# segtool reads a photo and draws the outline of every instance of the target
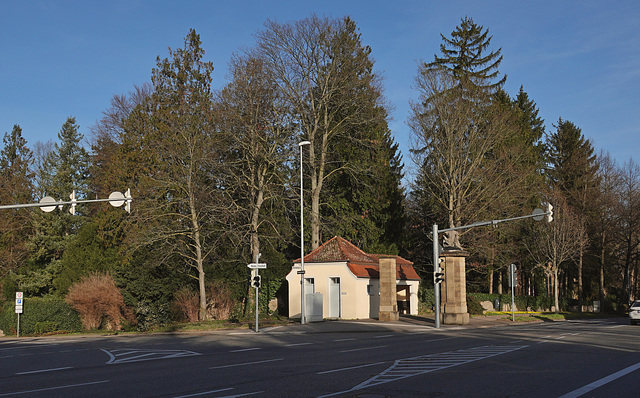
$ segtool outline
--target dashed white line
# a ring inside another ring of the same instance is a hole
[[[356,349],[347,350],[339,351],[341,353],[353,352],[360,351],[375,349],[377,349],[387,347],[387,345],[383,345],[381,346],[377,346],[360,348]]]
[[[47,391],[63,389],[77,387],[92,385],[104,383],[108,383],[110,380],[103,380],[101,381],[92,382],[73,384],[65,385],[45,388],[29,390],[21,391],[17,391],[6,393],[0,393],[0,397],[4,396],[8,396],[24,394],[31,394],[31,393]]]
[[[221,389],[208,391],[197,393],[184,395],[173,397],[176,398],[184,398],[198,396],[210,394],[220,392],[226,391],[233,390],[233,388],[223,388],[225,389]]]
[[[40,373],[50,372],[62,370],[72,369],[74,367],[61,367],[57,368],[54,368],[37,370],[20,372],[14,373],[17,375],[22,375]]]
[[[341,342],[350,341],[354,341],[357,339],[353,338],[346,338],[344,339],[337,339],[332,341],[337,342]]]
[[[226,365],[211,367],[208,369],[218,369],[234,367],[251,365],[256,364],[266,363],[280,361],[285,359],[283,358],[275,358],[277,359],[272,359],[259,361],[249,362],[236,364]]]
[[[311,345],[315,343],[307,342],[305,343],[297,343],[285,345],[287,347],[302,346],[307,345]]]
[[[386,363],[384,362],[375,362],[377,363],[373,363],[356,366],[338,369],[331,370],[315,373],[319,375],[325,374],[339,372],[343,371],[356,369],[361,368],[378,365]]]
[[[245,352],[250,351],[261,350],[261,348],[257,347],[252,348],[240,349],[229,351],[234,353],[239,352]]]

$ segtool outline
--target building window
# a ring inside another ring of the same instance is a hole
[[[373,285],[369,284],[368,286],[367,284],[367,294],[369,295],[373,295]]]

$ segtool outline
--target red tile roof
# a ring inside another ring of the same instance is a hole
[[[345,239],[340,237],[334,237],[305,256],[304,259],[305,263],[340,262],[347,262],[348,267],[356,277],[369,278],[379,278],[379,258],[387,255],[373,254],[366,253]],[[413,263],[399,256],[391,256],[396,258],[397,279],[404,280],[421,280],[413,267]],[[299,263],[301,258],[297,258],[294,262]]]

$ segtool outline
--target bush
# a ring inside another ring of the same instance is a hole
[[[482,315],[483,313],[483,308],[479,301],[474,295],[468,293],[467,298],[467,309],[469,314],[472,315]]]
[[[199,294],[185,287],[176,292],[173,305],[184,321],[191,323],[197,322],[199,319]]]
[[[52,297],[40,298],[24,298],[24,313],[20,315],[20,335],[26,335],[46,333],[54,331],[77,331],[82,329],[82,325],[79,314],[68,305],[62,298]],[[17,314],[15,314],[15,306],[14,302],[6,302],[0,315],[0,329],[6,334],[15,334],[17,325]]]
[[[121,293],[116,286],[112,276],[107,274],[103,275],[95,274],[91,274],[71,286],[65,300],[75,309],[80,313],[83,326],[86,329],[97,329],[104,325],[111,330],[119,330],[123,320],[130,318]]]
[[[236,303],[233,297],[231,290],[220,281],[214,281],[209,284],[207,291],[207,296],[208,300],[207,305],[207,316],[212,319],[221,320],[226,320],[230,318]]]

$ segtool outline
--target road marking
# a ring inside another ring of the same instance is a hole
[[[264,393],[266,391],[255,391],[257,392],[252,392],[248,393],[240,394],[233,395],[220,397],[221,398],[235,398],[247,396],[253,395],[260,394]]]
[[[38,370],[21,372],[14,373],[17,375],[21,375],[39,373],[50,372],[54,371],[71,369],[74,367],[60,367],[58,368],[54,368]]]
[[[75,384],[65,385],[45,388],[39,389],[20,391],[16,391],[8,393],[0,393],[0,397],[4,396],[8,396],[24,394],[28,394],[38,392],[49,391],[77,387],[111,382],[108,380],[103,380],[101,381],[91,382]]]
[[[573,398],[581,396],[587,393],[608,383],[626,375],[640,369],[640,362],[624,369],[591,383],[571,392],[560,397],[561,398]]]
[[[332,341],[337,342],[341,342],[350,341],[354,341],[357,339],[353,338],[346,338],[344,339],[337,339]]]
[[[100,349],[110,357],[109,361],[105,364],[112,364],[136,362],[150,360],[176,358],[180,357],[201,355],[200,353],[184,350],[154,350],[146,349],[142,350],[130,349],[116,349],[112,350]]]
[[[485,346],[462,350],[421,356],[396,360],[393,365],[377,375],[359,384],[351,389],[321,396],[319,398],[335,396],[362,389],[402,379],[464,364],[519,350],[529,346]]]
[[[386,363],[387,362],[375,362],[377,363],[373,363],[356,366],[343,368],[320,372],[316,373],[318,375],[326,374],[331,373],[338,372],[355,369],[361,368],[378,365]]]
[[[298,346],[311,345],[315,343],[307,342],[305,343],[297,343],[285,345],[285,347],[291,347]]]
[[[233,367],[250,365],[257,364],[272,362],[274,362],[284,360],[284,358],[276,358],[278,359],[273,359],[258,361],[243,363],[227,365],[223,365],[219,366],[211,367],[208,369],[217,369],[228,368]]]
[[[239,352],[244,352],[257,350],[261,350],[261,348],[257,347],[252,348],[240,349],[229,351],[234,353]]]
[[[173,397],[176,398],[184,398],[197,396],[209,394],[226,391],[233,390],[233,388],[223,388],[225,389],[221,389],[208,391],[197,393],[184,395]]]
[[[393,335],[382,335],[378,336],[373,336],[373,338],[382,338],[393,337]]]
[[[366,350],[382,348],[387,347],[387,345],[381,345],[383,346],[378,346],[361,348],[348,350],[338,351],[341,353],[353,352]]]

